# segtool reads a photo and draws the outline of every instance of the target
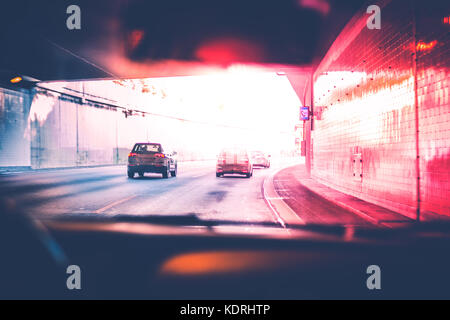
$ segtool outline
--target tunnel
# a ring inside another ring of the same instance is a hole
[[[184,1],[99,0],[41,1],[5,1],[0,12],[0,257],[0,298],[162,298],[304,299],[315,298],[448,298],[450,211],[450,50],[450,7],[447,0],[388,0]],[[67,275],[82,270],[82,288]],[[383,273],[383,291],[375,274]]]
[[[250,19],[237,16],[234,29],[221,29],[222,22],[212,23],[211,16],[216,12],[206,5],[203,12],[185,7],[166,21],[141,19],[130,20],[129,16],[148,8],[137,0],[125,8],[114,2],[100,15],[102,40],[95,41],[95,33],[82,30],[56,32],[53,27],[68,15],[58,6],[43,5],[40,11],[31,4],[29,14],[14,22],[5,18],[2,51],[0,166],[4,172],[98,166],[125,165],[133,142],[154,140],[163,141],[178,151],[179,162],[214,160],[227,139],[244,143],[260,140],[258,148],[264,147],[274,153],[290,154],[303,162],[307,177],[331,189],[399,214],[412,221],[443,219],[450,217],[449,190],[449,99],[448,8],[444,2],[436,1],[429,5],[419,1],[380,1],[374,6],[382,12],[379,28],[372,26],[370,8],[356,1],[347,7],[331,2],[316,0],[296,3],[298,14],[285,15],[283,19],[273,16],[271,23],[259,24],[267,38],[262,40],[245,22]],[[211,32],[188,38],[192,45],[181,39],[184,32],[175,33],[173,19],[180,19],[187,26],[192,20],[191,13],[201,16],[200,22],[189,27],[186,32],[198,31],[210,22]],[[88,13],[82,17],[87,29],[96,21],[91,12],[99,12],[99,7],[82,2]],[[336,30],[324,35],[319,26],[321,21],[326,27],[336,23]],[[255,20],[272,7],[262,2]],[[159,9],[164,17],[172,8],[161,4]],[[253,3],[241,8],[243,16],[253,9]],[[293,8],[286,4],[276,10],[284,14]],[[160,34],[151,33],[156,23],[162,23]],[[225,17],[233,13],[234,3],[224,10]],[[44,10],[55,19],[43,22]],[[303,40],[296,42],[294,28],[303,28],[297,33]],[[27,26],[36,24],[34,33],[27,33]],[[199,101],[189,101],[189,94],[197,96]],[[272,102],[268,94],[273,91],[276,95]],[[308,35],[307,28],[316,29],[312,35]],[[210,106],[207,97],[216,101]],[[299,22],[307,13],[310,18]],[[286,41],[277,38],[282,33]],[[319,49],[304,49],[316,45]],[[165,85],[171,81],[180,85]],[[18,5],[10,5],[14,12]]]

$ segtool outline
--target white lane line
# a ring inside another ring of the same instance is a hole
[[[204,174],[203,174],[191,176],[193,178],[199,178],[210,174],[206,173]]]
[[[266,202],[271,210],[275,216],[278,223],[284,228],[286,228],[286,224],[285,223],[281,218],[277,211],[273,206],[271,202],[272,201],[267,201],[266,193],[264,190],[264,197],[266,200]]]
[[[101,213],[115,206],[130,200],[136,197],[138,195],[132,195],[132,196],[119,200],[118,200],[107,205],[106,206],[99,209],[94,212],[96,213]]]

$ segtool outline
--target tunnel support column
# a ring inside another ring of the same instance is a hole
[[[413,21],[412,26],[413,48],[413,66],[414,88],[414,101],[415,123],[415,156],[416,178],[416,221],[420,221],[421,207],[421,203],[420,164],[420,160],[419,121],[419,113],[418,94],[417,90],[418,86],[417,73],[417,60],[418,62],[417,53],[416,17],[415,2],[416,1],[412,1],[412,17]]]
[[[312,137],[312,132],[314,128],[314,74],[316,68],[312,68],[311,71],[310,78],[309,83],[310,81],[310,92],[309,96],[310,100],[310,115],[309,120],[304,124],[307,124],[305,130],[306,149],[306,153],[305,162],[307,170],[308,175],[311,176],[312,166],[312,142],[313,144]]]

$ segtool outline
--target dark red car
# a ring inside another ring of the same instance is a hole
[[[177,174],[177,161],[174,157],[176,152],[170,153],[165,153],[160,143],[136,143],[128,156],[127,174],[129,178],[133,178],[137,172],[140,177],[144,177],[144,173],[161,173],[163,178],[168,178],[170,174],[174,178]]]

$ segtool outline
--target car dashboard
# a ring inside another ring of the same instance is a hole
[[[450,283],[441,276],[450,268],[450,261],[447,254],[450,244],[449,238],[426,233],[408,238],[395,236],[388,231],[381,237],[379,231],[359,235],[341,228],[320,230],[288,229],[270,227],[228,226],[175,226],[134,222],[81,222],[49,220],[42,222],[49,235],[67,256],[61,266],[74,265],[80,266],[82,277],[82,290],[68,290],[65,286],[66,273],[60,272],[59,290],[48,295],[66,299],[331,299],[440,298],[450,296],[447,289]],[[372,265],[380,266],[382,273],[382,290],[369,290],[366,283],[369,276],[367,268]]]

